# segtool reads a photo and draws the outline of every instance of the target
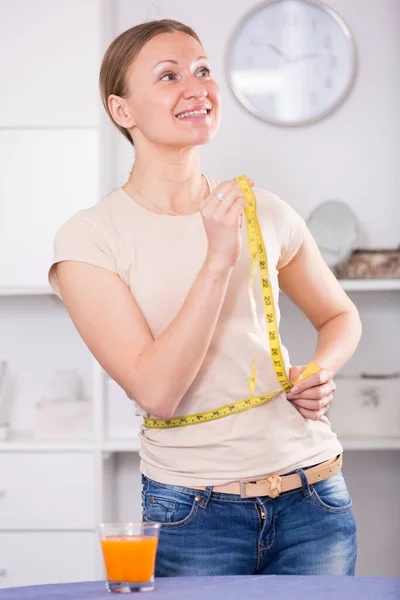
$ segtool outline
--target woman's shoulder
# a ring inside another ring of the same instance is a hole
[[[88,263],[108,270],[114,273],[118,272],[111,237],[107,234],[105,205],[103,200],[99,203],[80,210],[68,218],[59,228],[54,237],[53,250],[53,260],[49,266],[48,277],[49,283],[58,296],[61,297],[55,266],[60,262],[68,260]]]
[[[61,225],[56,232],[56,237],[65,236],[79,236],[86,233],[95,232],[106,236],[112,219],[112,214],[115,209],[119,199],[118,194],[118,190],[115,190],[96,203],[87,207],[83,208],[69,216]]]
[[[286,219],[290,216],[297,216],[296,212],[289,202],[285,200],[278,194],[269,190],[256,186],[253,188],[257,202],[257,206],[271,218],[278,221]]]
[[[267,211],[270,215],[279,217],[285,211],[286,207],[290,206],[288,202],[286,202],[276,193],[266,188],[256,185],[252,188],[255,195],[258,207],[263,211]],[[219,179],[206,175],[209,185],[211,191],[225,180]]]

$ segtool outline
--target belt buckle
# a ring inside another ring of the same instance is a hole
[[[247,498],[246,489],[246,484],[251,483],[259,483],[270,482],[270,491],[268,495],[272,498],[278,497],[282,492],[282,477],[276,474],[270,476],[265,479],[253,482],[242,480],[239,481],[240,491],[240,496],[243,498]]]
[[[246,489],[246,484],[251,482],[249,482],[244,480],[240,480],[239,482],[240,490],[240,494],[241,498],[247,498]]]
[[[282,490],[282,477],[276,474],[271,476],[267,477],[267,481],[270,483],[271,487],[270,494],[268,495],[272,498],[276,498],[281,494]]]

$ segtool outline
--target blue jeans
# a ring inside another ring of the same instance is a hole
[[[269,497],[245,498],[235,495],[212,492],[212,486],[203,491],[177,486],[156,483],[142,475],[142,509],[144,521],[162,522],[155,571],[155,577],[179,576],[244,575],[354,575],[357,551],[356,534],[356,524],[352,508],[352,504],[342,472],[309,486],[305,474],[306,469],[296,469],[303,483],[301,488],[283,493],[275,499]]]

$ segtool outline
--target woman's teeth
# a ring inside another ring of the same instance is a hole
[[[178,118],[182,119],[187,117],[190,116],[194,116],[207,115],[207,109],[200,109],[202,110],[198,110],[182,113],[178,114],[177,117]]]

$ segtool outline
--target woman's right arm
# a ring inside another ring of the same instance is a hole
[[[203,362],[215,329],[233,269],[239,257],[241,248],[240,221],[245,202],[240,190],[235,182],[223,182],[215,191],[224,191],[224,198],[221,203],[213,197],[208,197],[200,208],[209,242],[207,256],[203,265],[195,279],[179,312],[167,328],[155,340],[141,311],[127,286],[116,274],[90,264],[66,260],[57,264],[57,277],[63,301],[76,328],[91,352],[106,372],[148,413],[162,419],[170,418],[195,378]]]

